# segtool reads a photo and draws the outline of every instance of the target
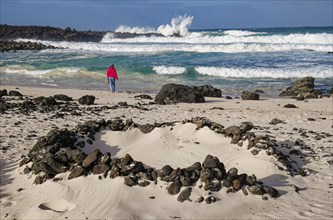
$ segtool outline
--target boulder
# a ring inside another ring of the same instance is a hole
[[[205,97],[221,97],[222,95],[222,91],[219,89],[212,87],[214,86],[208,85],[204,85],[200,86],[193,86],[194,90],[200,93]]]
[[[11,96],[23,96],[20,92],[12,90],[13,91],[10,91],[8,95]]]
[[[93,105],[95,100],[95,96],[89,95],[85,95],[78,99],[79,104],[86,105]]]
[[[201,103],[205,102],[205,100],[202,94],[196,91],[191,87],[183,85],[177,84],[165,84],[158,93],[155,98],[155,103],[163,105],[166,104],[181,102],[190,103]]]
[[[57,100],[64,101],[72,101],[74,100],[70,97],[66,95],[62,94],[56,94],[58,95],[54,95],[53,98]]]
[[[314,83],[315,79],[312,77],[304,77],[304,78],[296,80],[291,87],[289,87],[280,93],[280,96],[298,97],[311,98],[317,98],[319,97],[317,96],[322,94],[322,91],[314,89],[315,85]]]
[[[7,90],[5,89],[1,90],[0,91],[0,97],[4,96],[8,96]]]
[[[259,96],[260,97],[258,93],[253,92],[249,91],[243,91],[241,95],[242,100],[259,100]]]
[[[97,160],[99,155],[101,155],[101,153],[99,149],[95,149],[95,150],[88,154],[88,156],[84,159],[82,163],[83,167],[87,168],[88,167],[92,164],[94,164]]]
[[[85,168],[80,165],[78,165],[74,167],[71,171],[68,177],[68,179],[71,179],[76,178],[80,176],[87,175],[87,170],[86,172]]]

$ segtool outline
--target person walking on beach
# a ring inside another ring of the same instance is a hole
[[[118,82],[118,78],[117,71],[113,64],[111,64],[109,68],[108,68],[106,73],[107,77],[107,83],[108,83],[110,88],[110,92],[115,92],[115,83],[116,79]]]

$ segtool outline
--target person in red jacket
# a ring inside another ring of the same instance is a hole
[[[108,68],[106,73],[107,77],[107,83],[109,84],[110,88],[110,92],[115,92],[115,83],[116,79],[118,82],[118,78],[117,71],[113,64],[111,64],[109,68]]]

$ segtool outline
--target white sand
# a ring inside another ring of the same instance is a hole
[[[312,134],[308,132],[309,138],[303,137],[292,128],[304,129],[308,131],[332,133],[333,111],[332,98],[314,99],[304,102],[288,99],[272,99],[256,101],[228,100],[221,98],[206,98],[206,103],[198,104],[180,103],[176,105],[161,106],[157,105],[144,105],[151,110],[147,111],[130,108],[120,108],[82,116],[67,115],[63,118],[51,119],[49,114],[34,113],[28,116],[9,113],[0,115],[1,129],[1,191],[0,195],[1,219],[140,219],[242,219],[329,219],[333,218],[333,185],[333,165],[328,164],[327,160],[332,160],[333,150],[332,137],[315,140]],[[278,169],[276,159],[261,152],[255,156],[246,148],[246,142],[243,147],[231,144],[229,139],[206,128],[196,130],[196,125],[180,123],[172,127],[157,128],[145,135],[138,130],[129,130],[125,132],[115,132],[104,130],[95,135],[96,141],[83,149],[87,153],[98,147],[103,152],[111,152],[112,157],[122,157],[128,153],[136,160],[142,161],[145,165],[159,169],[167,163],[174,168],[191,166],[196,161],[203,162],[207,154],[217,156],[224,164],[227,170],[233,167],[237,167],[240,173],[255,174],[260,181],[279,190],[280,195],[277,199],[269,198],[266,202],[259,196],[251,195],[245,196],[241,191],[227,194],[225,188],[212,194],[221,200],[211,204],[193,202],[200,196],[207,197],[208,192],[198,187],[200,180],[194,187],[190,198],[194,201],[177,202],[177,196],[169,195],[166,189],[168,183],[159,180],[157,186],[153,183],[146,187],[127,187],[122,177],[99,180],[97,174],[66,181],[67,174],[58,175],[66,179],[58,182],[48,181],[40,185],[33,185],[34,176],[21,174],[24,167],[18,167],[21,155],[26,154],[36,142],[37,138],[44,135],[53,127],[73,129],[77,124],[93,119],[113,119],[120,116],[124,119],[132,118],[134,122],[141,124],[159,122],[182,121],[196,116],[206,117],[225,126],[238,125],[246,120],[261,128],[253,131],[258,134],[269,134],[276,137],[277,141],[286,143],[301,139],[315,151],[306,158],[307,163],[303,163],[295,156],[298,165],[317,172],[304,177],[298,176],[292,177],[285,172]],[[65,94],[76,99],[87,94],[96,96],[96,105],[114,105],[121,101],[125,101],[129,104],[146,103],[150,101],[133,99],[136,94],[120,93],[110,94],[106,91],[62,90],[39,88],[18,88],[23,95],[40,96],[49,96],[57,94]],[[274,117],[286,122],[286,124],[269,125],[269,123]],[[294,104],[299,108],[293,109],[283,108],[284,104]],[[293,185],[300,187],[301,191],[295,193]],[[15,90],[15,87],[2,87],[0,89]],[[211,109],[214,107],[220,107],[225,110]],[[312,117],[316,121],[308,121]],[[156,199],[149,199],[152,195]]]

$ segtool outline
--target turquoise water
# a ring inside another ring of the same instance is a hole
[[[100,43],[65,42],[37,41],[46,44],[66,48],[58,50],[7,52],[2,54],[0,64],[1,84],[70,88],[107,90],[105,72],[110,63],[115,64],[120,79],[117,84],[117,90],[124,91],[153,92],[157,91],[166,83],[179,83],[189,85],[197,85],[210,84],[224,91],[224,94],[239,94],[242,90],[262,89],[267,97],[277,97],[281,89],[288,87],[296,79],[307,76],[315,76],[317,86],[325,91],[333,85],[333,27],[307,27],[303,28],[273,28],[230,30],[191,30],[184,36],[179,37],[165,36],[141,36],[122,39],[114,37],[112,33],[107,34]]]

